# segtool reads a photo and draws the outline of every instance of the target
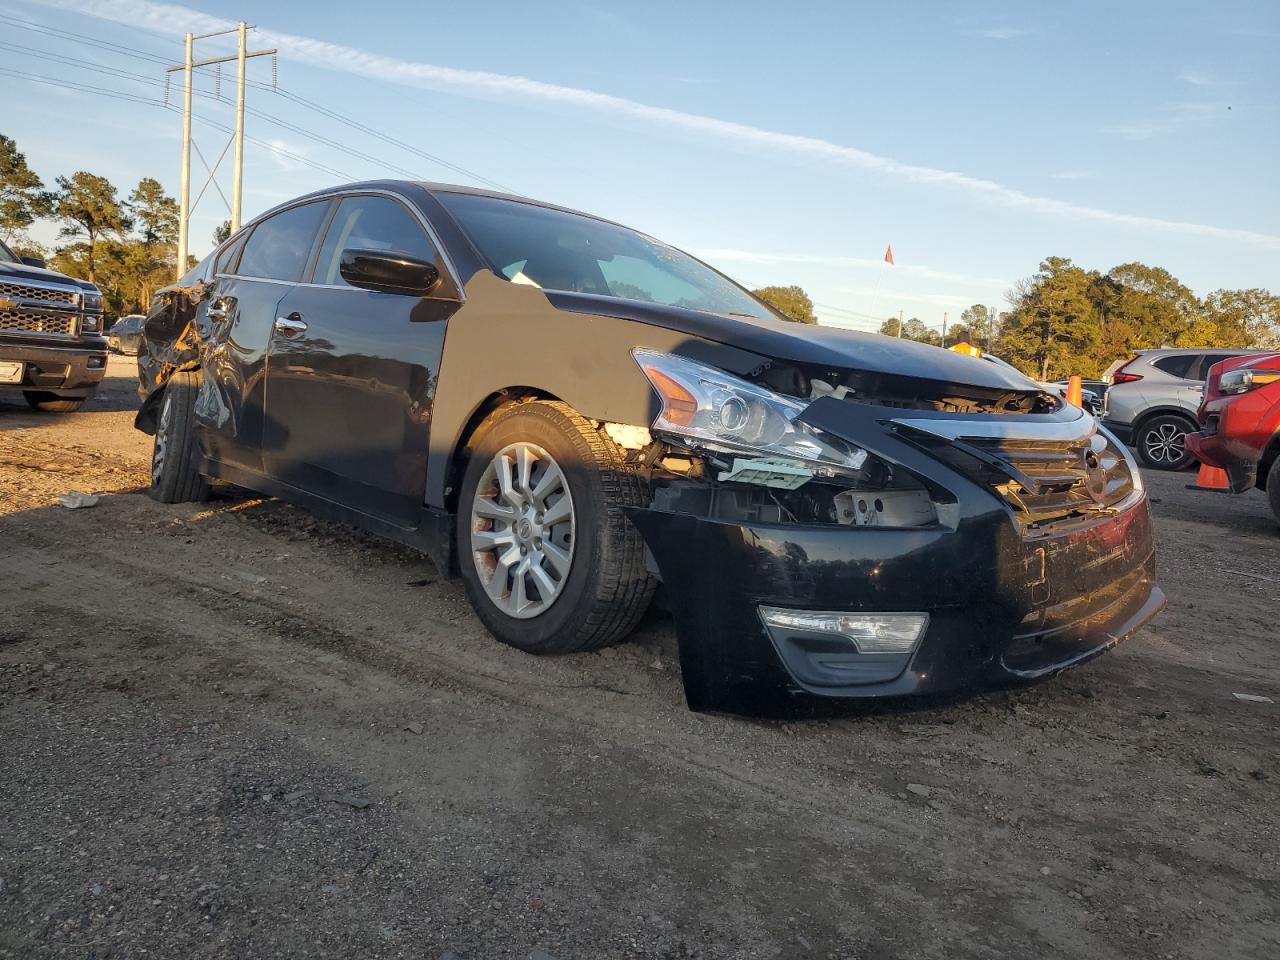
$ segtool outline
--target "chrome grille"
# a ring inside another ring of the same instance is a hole
[[[1124,455],[1101,433],[1088,438],[1068,441],[978,438],[966,442],[1012,468],[1011,475],[988,478],[988,482],[1020,515],[1025,522],[1036,525],[1115,506],[1128,497],[1135,487]]]
[[[75,314],[58,314],[18,309],[0,312],[0,332],[14,332],[35,333],[70,336],[75,335],[77,318]]]
[[[75,290],[64,287],[37,285],[0,280],[0,297],[19,300],[28,300],[71,305],[78,304],[80,294]]]
[[[1098,514],[1122,503],[1136,487],[1123,450],[1097,428],[1091,418],[1081,416],[1073,419],[1000,423],[991,419],[896,418],[892,421],[913,443],[1003,499],[1023,526],[1033,528]]]

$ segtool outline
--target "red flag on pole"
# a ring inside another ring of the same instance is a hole
[[[886,247],[886,250],[884,256],[884,261],[891,265],[895,263],[891,244]]]

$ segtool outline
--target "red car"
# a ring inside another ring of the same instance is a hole
[[[1239,494],[1253,487],[1266,491],[1273,511],[1280,521],[1280,470],[1272,471],[1280,452],[1280,353],[1236,357],[1217,363],[1210,369],[1198,413],[1201,431],[1187,436],[1187,449],[1204,464],[1226,470],[1230,492]]]

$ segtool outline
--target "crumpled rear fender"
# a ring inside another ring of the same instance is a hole
[[[143,401],[134,422],[135,428],[153,436],[157,428],[159,408],[164,387],[175,372],[200,367],[201,338],[196,323],[197,306],[206,296],[208,287],[202,282],[192,286],[165,288],[156,295],[143,327],[144,336],[140,339],[137,357],[140,395]]]

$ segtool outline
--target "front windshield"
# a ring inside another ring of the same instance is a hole
[[[548,289],[609,296],[705,311],[774,319],[770,310],[724,277],[684,253],[627,228],[583,216],[520,202],[482,196],[441,192],[436,196],[459,222],[486,259],[510,281]]]
[[[0,241],[0,262],[11,262],[15,263],[20,262],[18,257],[5,245],[3,241]]]

